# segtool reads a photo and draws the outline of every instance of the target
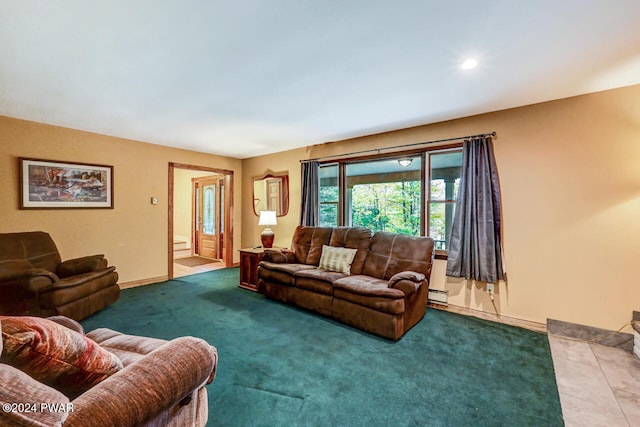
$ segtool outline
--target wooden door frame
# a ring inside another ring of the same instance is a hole
[[[168,260],[168,279],[174,278],[173,265],[173,245],[174,223],[174,169],[183,169],[207,172],[211,172],[224,175],[225,185],[225,198],[224,215],[226,220],[225,229],[225,240],[223,257],[223,261],[227,268],[233,267],[233,194],[234,171],[229,170],[179,163],[169,162],[168,169],[168,236],[167,240]]]
[[[201,255],[200,238],[202,231],[198,232],[198,227],[201,226],[200,216],[203,202],[202,185],[205,181],[214,182],[216,187],[215,200],[216,211],[215,218],[215,226],[216,255],[212,258],[225,259],[221,249],[222,235],[220,231],[222,227],[222,217],[224,216],[225,206],[221,206],[221,200],[225,200],[222,194],[226,189],[224,184],[226,175],[214,174],[196,177],[191,178],[192,184],[192,223],[191,228],[192,248],[196,247],[198,251],[192,250],[192,255],[196,254]],[[196,197],[196,188],[201,189]],[[200,200],[196,201],[198,195]]]

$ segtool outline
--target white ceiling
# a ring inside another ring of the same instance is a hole
[[[244,158],[298,147],[476,114],[640,83],[640,0],[396,0],[173,0],[0,0],[0,114],[93,132],[239,158]],[[464,72],[458,65],[469,55],[479,60],[478,68]]]

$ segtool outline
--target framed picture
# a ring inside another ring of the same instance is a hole
[[[79,208],[97,208],[108,209],[113,208],[113,166],[99,165],[36,159],[20,158],[20,209],[56,209]]]

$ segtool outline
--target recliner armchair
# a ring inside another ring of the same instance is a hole
[[[80,320],[114,303],[119,297],[118,274],[113,266],[108,266],[108,262],[104,255],[94,255],[63,261],[54,242],[48,233],[38,231],[34,232],[4,233],[0,234],[0,314],[9,315],[27,315],[43,317],[55,315],[62,315],[76,320]]]

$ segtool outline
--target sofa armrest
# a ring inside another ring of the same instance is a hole
[[[74,410],[67,419],[65,426],[85,427],[89,425],[97,427],[106,426],[130,426],[143,424],[164,411],[182,402],[187,404],[191,393],[213,380],[216,372],[217,360],[217,350],[202,339],[191,337],[180,337],[167,343],[98,384],[73,400]]]
[[[264,251],[264,255],[263,260],[275,263],[295,263],[295,256],[292,250],[282,248],[266,248]]]
[[[404,271],[396,274],[389,279],[388,286],[390,288],[394,288],[402,290],[406,295],[410,295],[416,292],[420,287],[427,277],[424,274],[412,271]]]
[[[102,253],[97,255],[94,255],[77,258],[64,261],[57,266],[56,273],[60,278],[64,278],[97,270],[103,269],[107,267],[107,261]]]
[[[25,373],[12,366],[0,363],[0,402],[3,406],[7,405],[8,410],[0,410],[0,426],[62,426],[68,415],[66,411],[49,410],[48,408],[61,408],[70,410],[69,400],[66,396],[52,388],[34,379]],[[16,403],[22,406],[29,405],[25,410],[11,410]]]
[[[59,280],[58,276],[47,270],[39,268],[32,268],[26,272],[26,273],[20,280],[24,289],[28,290],[31,294],[36,295],[46,291],[51,288],[51,286]]]
[[[61,279],[54,283],[43,291],[50,291],[73,287],[82,285],[86,283],[97,279],[103,276],[110,274],[115,271],[115,267],[113,266],[101,270],[93,271]]]

